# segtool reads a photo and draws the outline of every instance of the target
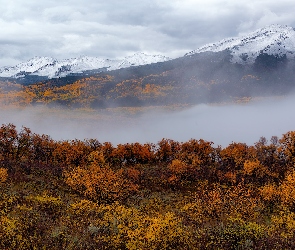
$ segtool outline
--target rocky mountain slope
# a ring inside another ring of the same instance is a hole
[[[285,57],[285,56],[289,59],[295,59],[295,29],[289,26],[277,25],[271,25],[264,28],[257,30],[246,35],[240,37],[230,38],[225,39],[218,42],[205,45],[197,49],[186,54],[188,56],[198,53],[207,52],[217,52],[227,50],[229,50],[232,56],[231,62],[235,63],[244,64],[251,64],[255,63],[256,58],[262,53],[269,55],[273,55],[279,57]]]
[[[51,78],[64,77],[68,75],[79,74],[89,71],[94,70],[98,70],[95,72],[107,71],[134,66],[144,65],[149,64],[166,61],[171,59],[164,56],[158,55],[148,55],[144,53],[137,53],[132,56],[129,56],[121,60],[114,60],[104,59],[93,57],[82,56],[78,58],[73,58],[69,59],[59,60],[49,57],[35,57],[27,61],[12,67],[4,67],[0,68],[0,77],[8,77],[19,78],[24,77],[29,75],[34,76],[38,76]]]

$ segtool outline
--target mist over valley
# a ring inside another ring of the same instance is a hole
[[[232,142],[242,142],[252,146],[262,135],[269,140],[273,136],[280,136],[285,133],[294,129],[295,125],[295,118],[292,114],[295,103],[294,95],[269,98],[259,100],[254,100],[247,103],[210,105],[203,104],[187,107],[183,107],[173,110],[163,107],[159,107],[135,109],[132,113],[127,108],[108,109],[104,111],[92,110],[67,110],[60,108],[51,109],[47,107],[34,107],[22,109],[1,110],[0,114],[2,123],[13,123],[20,129],[22,125],[30,128],[34,133],[50,135],[54,140],[91,139],[97,139],[101,142],[110,142],[115,145],[119,144],[139,142],[144,143],[150,142],[155,144],[163,138],[176,140],[182,142],[192,139],[202,139],[213,142],[215,146],[220,145],[225,147]]]
[[[218,145],[225,146],[234,141],[253,144],[262,136],[269,138],[274,135],[278,136],[295,128],[292,114],[295,73],[295,32],[292,27],[280,25],[271,25],[240,37],[230,38],[213,44],[209,44],[175,59],[167,58],[159,55],[150,56],[140,52],[121,61],[102,60],[98,58],[82,57],[75,59],[59,61],[49,58],[36,57],[29,61],[12,67],[5,67],[0,70],[0,102],[3,108],[1,112],[1,123],[15,123],[18,127],[25,126],[31,128],[36,133],[47,134],[57,140],[95,138],[102,142],[108,141],[114,144],[137,142],[157,142],[163,138],[167,138],[179,141],[186,141],[192,138],[211,141]]]

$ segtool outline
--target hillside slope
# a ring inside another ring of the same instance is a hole
[[[294,46],[295,34],[293,28],[282,26],[270,26],[240,38],[230,39],[211,45],[207,45],[180,58],[146,65],[129,67],[125,66],[134,64],[130,57],[124,64],[121,69],[101,72],[88,72],[86,76],[82,74],[44,80],[28,85],[27,78],[12,79],[20,84],[17,91],[12,92],[11,87],[7,89],[5,80],[0,92],[2,102],[23,103],[27,105],[33,105],[39,103],[47,105],[60,105],[71,107],[103,108],[108,107],[134,107],[156,105],[168,105],[231,102],[240,99],[261,96],[284,95],[289,94],[294,89],[295,77],[295,61],[292,55],[295,54]],[[242,64],[238,59],[242,59]]]

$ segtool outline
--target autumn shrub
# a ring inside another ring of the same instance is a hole
[[[252,160],[247,160],[244,162],[243,171],[243,176],[244,180],[248,183],[254,183],[258,185],[258,186],[261,185],[266,182],[273,179],[272,177],[274,177],[270,172],[267,167],[263,166],[258,159],[254,159]]]
[[[46,135],[43,135],[33,134],[31,139],[32,141],[31,154],[30,161],[32,161],[28,164],[26,164],[29,168],[29,169],[28,173],[39,174],[43,175],[46,174],[52,174],[58,176],[62,175],[61,174],[62,166],[64,166],[65,165],[61,162],[56,161],[53,156],[53,151],[54,152],[58,144],[57,142],[53,140],[50,136]]]
[[[13,210],[8,214],[4,215],[0,217],[0,248],[3,249],[42,249],[43,246],[46,245],[50,247],[48,238],[50,237],[48,233],[53,225],[53,221],[48,218],[47,214],[39,211],[26,204],[22,204],[13,208]]]
[[[291,211],[287,208],[283,208],[277,213],[272,215],[271,218],[269,227],[268,232],[268,237],[265,241],[266,243],[271,242],[273,242],[273,244],[270,248],[274,247],[274,249],[294,249],[295,247],[294,236],[295,238],[295,213]],[[273,246],[277,245],[277,247],[276,248]]]
[[[113,143],[107,142],[106,142],[102,144],[101,149],[101,150],[103,153],[104,158],[106,163],[110,164],[111,166],[118,163],[118,159],[117,161],[115,154],[114,156],[115,147],[111,144]]]
[[[8,173],[6,168],[0,168],[0,184],[5,182],[6,181],[8,177]]]
[[[106,160],[103,152],[100,148],[100,150],[96,150],[91,152],[87,157],[87,160],[89,164],[103,165],[106,164]]]
[[[53,165],[59,166],[61,169],[75,167],[87,164],[87,158],[88,156],[92,151],[91,147],[87,145],[88,144],[83,141],[81,141],[76,139],[76,140],[67,141],[63,141],[56,143],[54,149],[52,153],[52,157]]]
[[[65,173],[65,182],[73,189],[91,199],[96,200],[100,202],[111,202],[115,200],[120,200],[124,199],[137,190],[138,186],[125,178],[124,179],[123,169],[115,170],[111,169],[108,165],[101,166],[94,164],[89,165],[91,166],[73,168],[74,169]]]
[[[98,223],[101,227],[103,227],[101,219],[102,213],[97,202],[91,201],[87,199],[81,199],[83,200],[78,200],[70,204],[67,208],[64,215],[60,220],[62,222],[60,227],[55,228],[54,234],[57,236],[60,234],[66,236],[66,240],[68,244],[66,249],[103,249],[101,244],[96,243],[93,238],[97,233],[97,227]]]
[[[42,212],[46,213],[49,216],[58,217],[61,212],[64,208],[64,205],[60,197],[56,197],[48,195],[45,192],[45,194],[33,196],[34,195],[30,195],[26,197],[25,198],[27,203],[35,209]]]
[[[169,183],[174,187],[182,186],[186,186],[196,179],[196,172],[192,165],[190,165],[180,160],[176,159],[175,159],[168,165],[169,173],[170,171],[170,176],[168,180]]]
[[[145,249],[185,249],[192,248],[194,243],[193,242],[193,238],[191,233],[190,233],[188,228],[183,225],[182,220],[178,217],[172,212],[168,212],[166,213],[150,219],[150,223],[146,230],[145,236],[146,240],[146,244]]]
[[[177,158],[189,165],[199,180],[203,180],[205,179],[211,181],[209,182],[214,182],[216,179],[216,164],[218,161],[218,155],[217,150],[212,147],[212,143],[201,139],[199,140],[192,139],[187,142],[181,144],[181,149],[178,155],[177,154]]]
[[[282,158],[282,152],[279,148],[279,142],[278,137],[274,136],[270,139],[271,144],[267,145],[267,140],[263,137],[260,138],[259,142],[255,143],[256,157],[256,158],[265,169],[266,174],[263,179],[264,180],[260,179],[260,183],[262,182],[267,183],[274,182],[278,184],[280,180],[284,178],[287,167],[284,163],[285,161],[283,156]]]
[[[147,207],[136,208],[138,207],[124,205],[117,202],[109,204],[100,204],[87,200],[80,200],[70,205],[67,211],[67,219],[63,225],[76,229],[71,233],[78,241],[80,246],[84,245],[84,249],[194,249],[194,237],[191,233],[190,228],[185,225],[181,217],[171,211],[163,211],[160,206],[159,209],[155,209],[153,213],[149,213]]]
[[[222,249],[226,250],[243,249],[256,249],[256,245],[260,240],[264,238],[266,234],[266,230],[264,226],[259,224],[255,222],[248,222],[239,218],[229,217],[226,223],[220,223],[214,226],[205,228],[203,232],[203,238],[199,240],[201,241],[200,248],[203,249]]]
[[[293,169],[293,171],[288,174],[287,174],[285,179],[279,187],[279,189],[278,189],[282,205],[285,208],[287,208],[295,212],[295,172]]]
[[[140,188],[141,180],[141,171],[134,167],[127,167],[129,168],[124,168],[123,174],[126,179],[130,181],[130,185],[136,185],[135,189]]]
[[[99,210],[102,216],[100,220],[97,221],[97,224],[93,224],[91,231],[92,230],[96,229],[96,235],[95,240],[98,244],[102,244],[102,243],[110,249],[180,249],[189,249],[192,245],[192,239],[188,229],[183,224],[180,218],[178,218],[174,213],[169,212],[151,217],[147,216],[140,212],[135,208],[129,208],[116,203],[106,206],[100,206]]]
[[[222,163],[218,166],[219,172],[219,179],[221,182],[224,181],[228,184],[228,178],[224,178],[226,173],[230,173],[235,175],[235,182],[229,181],[234,184],[236,181],[240,181],[240,180],[239,176],[237,176],[243,168],[244,166],[244,162],[248,159],[247,154],[248,156],[248,147],[246,144],[242,143],[231,143],[230,145],[220,151],[220,163]]]
[[[274,201],[279,199],[280,193],[279,189],[277,188],[279,187],[274,184],[268,184],[264,186],[263,186],[260,188],[259,189],[261,195],[263,199],[263,200],[268,201]]]
[[[264,204],[264,210],[263,214],[267,216],[271,216],[273,213],[277,211],[281,203],[280,191],[278,186],[277,185],[273,183],[269,183],[259,188],[259,192],[262,200]]]
[[[242,143],[231,143],[230,145],[223,149],[222,149],[220,153],[224,170],[235,170],[242,169],[244,163],[247,158],[247,151],[248,147],[246,144]]]
[[[218,221],[226,221],[230,217],[236,217],[241,219],[254,221],[259,218],[264,208],[264,205],[257,194],[252,190],[241,185],[227,188],[217,185],[210,188],[206,187],[191,194],[191,196],[187,197],[185,204],[180,209],[183,213],[185,220],[196,227],[198,227],[208,223],[214,224]]]
[[[7,124],[7,125],[3,124],[0,128],[0,167],[4,167],[11,171],[14,165],[16,153],[17,140],[18,136],[15,125],[11,124]]]
[[[156,147],[156,151],[155,156],[157,160],[157,161],[167,163],[171,162],[172,160],[176,158],[177,155],[180,151],[181,147],[180,143],[170,139],[161,139],[163,140],[159,141]]]
[[[259,219],[264,208],[264,205],[260,197],[255,188],[250,187],[239,184],[239,185],[230,188],[223,191],[222,198],[223,196],[223,202],[224,206],[223,207],[224,215],[234,217],[239,217],[243,219],[243,220],[252,221]]]
[[[113,153],[114,157],[115,158],[116,158],[119,164],[129,165],[142,164],[146,164],[153,161],[153,154],[152,147],[154,147],[150,144],[146,144],[142,145],[139,143],[128,143],[126,144],[119,144]]]
[[[285,133],[281,139],[279,141],[280,143],[278,151],[281,152],[281,157],[283,157],[286,163],[291,167],[293,167],[295,162],[295,131],[290,131],[286,133]]]
[[[16,218],[11,217],[7,216],[1,216],[0,219],[0,248],[3,249],[29,249],[31,244],[27,241],[29,240],[23,233],[24,227],[26,227],[26,225],[22,225],[21,221]]]

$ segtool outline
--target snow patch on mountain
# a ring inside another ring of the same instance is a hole
[[[94,57],[82,56],[78,58],[59,60],[49,57],[35,57],[27,61],[12,67],[4,67],[0,68],[0,77],[12,77],[17,78],[24,77],[28,75],[44,76],[50,78],[64,77],[70,74],[82,73],[89,70],[103,69],[108,70],[114,70],[133,66],[137,66],[167,61],[172,59],[167,57],[159,55],[148,55],[144,53],[137,53],[122,59],[117,59],[113,60]]]
[[[189,52],[184,56],[191,56],[191,55],[203,52],[217,52],[227,50],[229,50],[232,56],[232,62],[242,64],[251,64],[255,62],[255,60],[259,54],[264,53],[270,55],[274,55],[278,57],[282,57],[286,55],[290,60],[295,58],[295,29],[289,26],[277,25],[271,25],[264,28],[259,29],[244,36],[224,39],[216,43],[211,43],[203,46],[196,50]]]
[[[132,56],[129,56],[124,59],[120,63],[118,67],[121,68],[132,67],[130,66],[144,65],[151,64],[155,62],[163,62],[171,59],[161,55],[148,55],[144,53],[140,52]]]

